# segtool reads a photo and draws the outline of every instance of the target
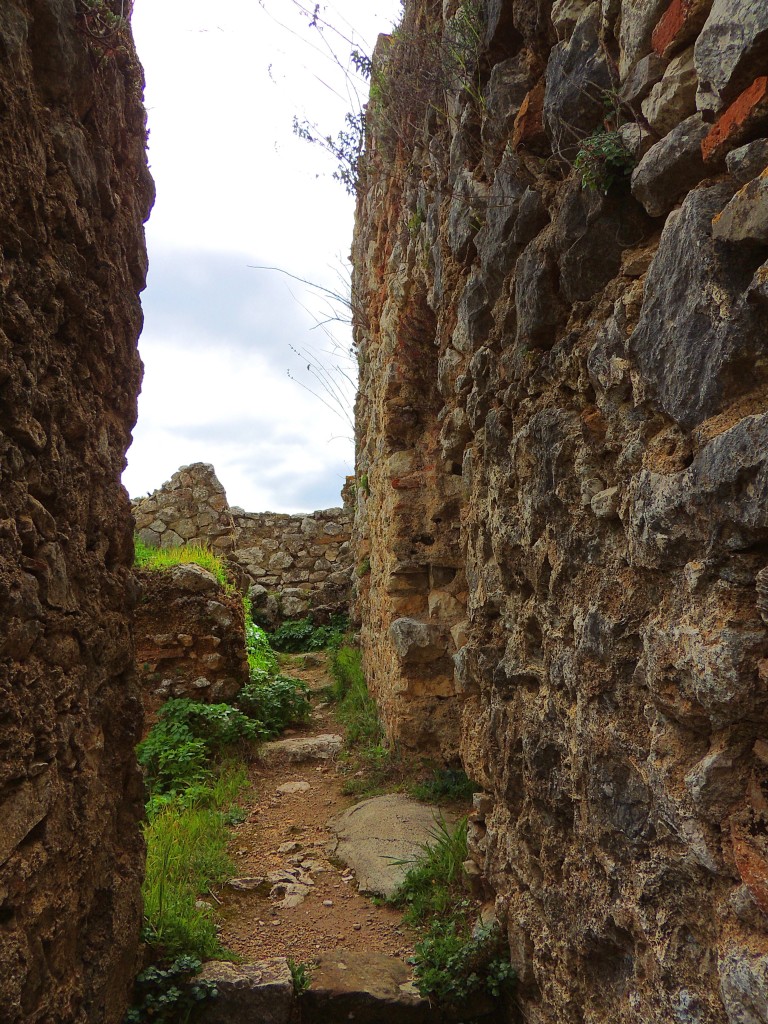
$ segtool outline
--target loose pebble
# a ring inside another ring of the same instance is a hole
[[[332,907],[333,905],[333,901],[329,899],[323,901],[323,906],[328,907]]]

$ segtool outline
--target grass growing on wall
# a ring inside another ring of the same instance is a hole
[[[184,544],[176,547],[158,548],[146,544],[138,537],[134,537],[135,549],[134,564],[143,569],[163,571],[181,564],[195,564],[209,571],[228,592],[232,592],[234,588],[230,580],[224,561],[206,546],[201,544]]]

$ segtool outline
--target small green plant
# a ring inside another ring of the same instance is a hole
[[[369,482],[369,478],[368,473],[363,473],[360,477],[359,482],[359,486],[362,493],[367,497],[369,497],[371,493]]]
[[[288,966],[292,977],[295,995],[299,996],[309,989],[311,982],[311,966],[304,963],[298,963],[292,959],[288,959]]]
[[[139,537],[135,537],[134,542],[135,547],[134,564],[140,568],[161,571],[169,569],[181,564],[195,564],[211,572],[228,593],[234,592],[235,588],[231,581],[223,560],[202,544],[186,544],[168,548],[157,548],[145,544]]]
[[[299,680],[284,675],[266,676],[261,679],[255,678],[253,672],[251,681],[242,688],[236,699],[238,705],[244,713],[259,724],[261,737],[266,738],[274,737],[289,725],[307,723],[311,712],[311,704],[309,698],[309,687]]]
[[[450,916],[463,895],[462,881],[464,876],[463,864],[467,857],[467,840],[468,824],[465,816],[451,829],[443,819],[438,820],[431,834],[431,840],[421,845],[421,851],[390,901],[394,905],[404,909],[405,920],[414,925],[418,925],[436,917],[445,918]]]
[[[252,621],[249,606],[246,601],[245,637],[246,641],[246,651],[250,675],[253,680],[255,673],[265,673],[269,676],[277,671],[277,660],[266,632]]]
[[[211,776],[211,762],[236,746],[254,743],[261,738],[262,732],[258,723],[233,706],[226,704],[203,704],[184,698],[168,700],[160,710],[157,723],[137,748],[137,758],[144,771],[151,795],[180,794],[190,788],[205,783]]]
[[[454,919],[433,921],[422,939],[416,943],[413,960],[415,982],[420,994],[445,1005],[460,1005],[477,992],[485,992],[496,999],[513,988],[517,976],[508,958],[500,930],[496,927],[471,934],[467,920]]]
[[[465,802],[470,800],[478,788],[468,777],[462,769],[440,768],[433,771],[430,777],[423,781],[413,784],[410,790],[412,796],[416,799],[424,802],[433,803],[442,801],[447,802]]]
[[[599,191],[606,194],[615,182],[626,179],[631,173],[636,161],[619,131],[601,128],[582,141],[574,165],[576,169],[581,175],[582,188],[592,191]]]
[[[194,1009],[207,1000],[217,998],[218,992],[215,983],[203,980],[195,980],[201,969],[201,961],[191,956],[181,956],[166,966],[151,966],[139,974],[134,982],[133,1004],[127,1012],[124,1024],[147,1024],[150,1020],[154,1024],[188,1024]]]
[[[329,625],[315,626],[309,618],[284,622],[268,637],[273,650],[283,653],[292,653],[316,651],[328,648],[337,649],[343,640],[344,633],[348,627],[347,619],[343,616],[335,616]]]
[[[365,556],[358,565],[356,569],[356,575],[361,578],[370,573],[371,569],[370,557]]]
[[[412,237],[418,234],[419,231],[425,220],[423,213],[419,210],[417,210],[412,213],[407,222],[408,230]]]

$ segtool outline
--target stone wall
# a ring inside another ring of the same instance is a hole
[[[196,463],[181,469],[161,488],[147,497],[132,502],[138,536],[151,546],[170,547],[186,542],[204,543],[226,557],[250,591],[256,617],[269,625],[286,618],[299,618],[311,613],[318,622],[348,608],[352,574],[351,533],[352,512],[347,508],[336,508],[299,515],[269,513],[250,513],[228,505],[226,495],[210,464]]]
[[[471,846],[508,932],[524,1018],[535,1023],[754,1024],[768,1022],[768,583],[768,6],[748,0],[482,0],[407,1],[402,31],[376,53],[380,102],[371,109],[354,247],[361,381],[358,408],[356,559],[371,562],[357,586],[365,664],[391,738],[407,749],[460,757],[482,788]]]
[[[212,574],[198,565],[178,565],[168,570],[135,570],[140,595],[135,614],[136,661],[146,710],[151,713],[170,697],[187,697],[208,703],[230,702],[248,680],[248,668],[245,650],[243,602],[239,594],[227,594]]]
[[[119,1024],[136,964],[141,911],[140,890],[144,854],[139,825],[144,795],[133,752],[141,722],[131,637],[132,551],[130,506],[120,480],[135,414],[142,368],[136,350],[146,263],[142,226],[154,194],[146,165],[142,77],[127,26],[102,37],[87,4],[68,0],[3,0],[0,11],[0,719],[0,1016],[6,1023]]]

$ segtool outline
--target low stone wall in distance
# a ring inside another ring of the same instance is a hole
[[[239,594],[227,594],[212,574],[199,566],[188,563],[165,570],[134,570],[141,590],[135,616],[136,661],[142,688],[142,700],[150,718],[162,702],[172,697],[186,697],[207,703],[230,702],[248,680],[248,669],[245,651],[243,602]]]
[[[249,513],[228,504],[225,491],[210,464],[197,463],[181,468],[164,486],[145,498],[132,502],[138,536],[149,545],[169,548],[186,542],[205,543],[228,560],[251,597],[256,619],[268,625],[310,614],[318,623],[348,609],[353,569],[351,548],[352,510],[346,507],[316,511],[307,514]]]

